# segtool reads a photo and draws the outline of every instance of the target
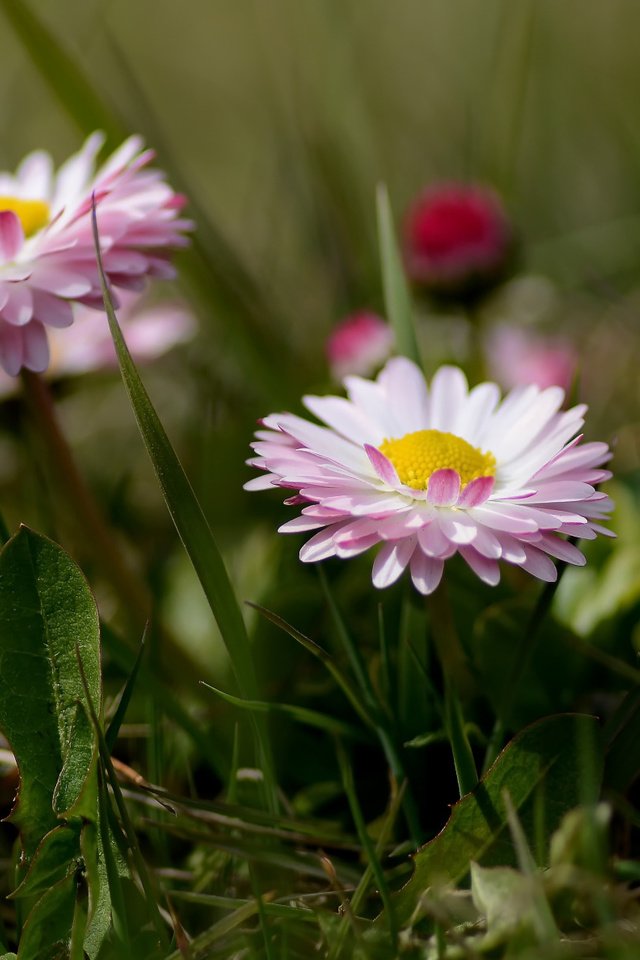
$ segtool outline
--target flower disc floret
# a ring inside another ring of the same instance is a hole
[[[457,553],[486,584],[496,585],[500,578],[499,560],[519,566],[541,580],[554,581],[558,573],[552,558],[582,566],[586,559],[572,541],[612,534],[602,525],[613,506],[607,495],[596,488],[612,475],[603,466],[612,457],[606,443],[579,443],[586,406],[562,410],[564,391],[558,387],[518,386],[502,400],[496,384],[482,383],[470,390],[461,369],[442,366],[428,386],[418,366],[399,356],[388,361],[375,380],[346,376],[347,397],[304,397],[304,405],[323,425],[288,413],[266,416],[253,445],[255,456],[247,462],[264,472],[244,486],[250,490],[280,487],[288,492],[286,504],[300,508],[300,515],[279,527],[285,533],[314,533],[299,552],[302,562],[316,562],[332,556],[345,559],[377,547],[371,578],[376,588],[388,587],[408,569],[416,590],[427,595],[438,587],[445,561]]]
[[[457,472],[463,485],[484,476],[493,477],[495,473],[496,461],[492,453],[484,453],[463,439],[451,433],[432,429],[411,432],[398,439],[385,439],[379,448],[380,452],[388,458],[393,465],[401,481],[408,486],[417,490],[426,490],[431,476],[438,470],[449,469]]]
[[[50,209],[49,204],[42,200],[32,200],[0,195],[0,211],[9,211],[14,213],[20,222],[25,238],[32,236],[47,225],[50,220]]]

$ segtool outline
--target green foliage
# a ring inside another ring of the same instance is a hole
[[[396,896],[396,909],[402,921],[408,921],[418,906],[422,893],[433,884],[457,883],[468,873],[470,861],[474,860],[484,865],[514,863],[514,853],[509,834],[503,791],[507,789],[534,849],[540,849],[537,835],[542,817],[545,831],[554,829],[568,810],[580,800],[580,782],[583,760],[580,747],[586,730],[594,732],[597,720],[584,716],[562,715],[542,720],[521,732],[505,749],[472,793],[462,798],[455,806],[445,829],[414,855],[414,873],[410,881]]]
[[[0,558],[0,726],[14,749],[21,776],[21,790],[11,818],[20,830],[26,859],[30,863],[42,838],[63,819],[70,822],[96,819],[97,743],[87,716],[87,702],[78,667],[76,649],[83,662],[92,698],[98,707],[101,701],[98,618],[95,604],[83,575],[59,546],[23,527],[3,549]]]
[[[93,597],[81,572],[68,555],[52,541],[24,527],[4,547],[0,556],[0,727],[13,747],[20,774],[19,796],[10,818],[20,830],[23,853],[21,869],[22,879],[12,896],[33,902],[20,941],[19,960],[54,957],[70,935],[84,854],[89,886],[90,914],[102,892],[95,868],[97,858],[88,838],[96,832],[98,778],[97,761],[98,741],[87,712],[100,706],[102,700],[98,617]]]

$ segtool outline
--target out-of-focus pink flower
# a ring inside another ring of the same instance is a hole
[[[470,390],[460,368],[441,366],[428,386],[420,369],[405,357],[391,358],[373,382],[353,375],[344,379],[348,398],[307,396],[302,401],[323,426],[289,413],[271,414],[261,421],[249,464],[263,472],[244,486],[250,491],[277,488],[287,491],[286,504],[300,508],[300,515],[280,526],[280,533],[313,534],[299,552],[302,562],[316,562],[331,557],[350,558],[378,546],[372,573],[373,585],[387,588],[408,569],[417,591],[427,595],[437,588],[446,560],[458,552],[482,581],[494,586],[500,580],[499,560],[519,566],[541,580],[554,581],[558,574],[551,557],[582,566],[586,558],[567,538],[593,539],[598,533],[611,535],[601,522],[607,518],[613,502],[595,487],[611,476],[604,467],[611,455],[606,443],[579,443],[586,407],[582,404],[562,413],[564,393],[560,388],[519,387],[502,399],[497,385],[484,382]]]
[[[545,335],[523,328],[501,324],[492,329],[486,337],[485,352],[490,375],[507,389],[531,383],[542,389],[552,386],[560,386],[566,391],[570,388],[577,366],[577,352],[568,340],[557,336]]]
[[[191,338],[196,328],[195,318],[186,305],[178,302],[168,302],[152,304],[144,303],[145,298],[134,292],[125,291],[120,296],[119,322],[134,360],[139,363],[148,362],[165,353],[174,346]],[[49,332],[50,361],[46,372],[48,377],[57,378],[117,367],[117,359],[106,316],[94,309],[78,305],[73,330],[53,329]],[[20,382],[0,368],[0,398],[16,392]]]
[[[460,293],[489,285],[500,276],[507,262],[512,246],[513,236],[510,224],[499,197],[489,188],[476,184],[454,183],[441,183],[428,188],[413,202],[406,215],[404,231],[404,247],[407,270],[412,280],[438,293]]]
[[[51,157],[41,150],[24,158],[15,174],[0,173],[0,365],[8,374],[17,375],[22,367],[39,372],[46,370],[49,360],[47,329],[70,326],[74,319],[72,304],[100,305],[101,297],[91,225],[91,197],[95,197],[105,271],[114,289],[142,290],[146,276],[172,277],[175,273],[169,262],[170,249],[187,243],[184,233],[193,225],[178,215],[185,201],[164,182],[162,172],[147,169],[154,153],[143,149],[141,138],[131,137],[95,172],[96,159],[105,137],[96,132],[54,175]]]
[[[370,375],[390,356],[394,343],[394,336],[391,327],[377,314],[367,311],[359,311],[345,318],[330,335],[326,343],[326,352],[332,376],[338,381],[349,374]]]

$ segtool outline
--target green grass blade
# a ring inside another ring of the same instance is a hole
[[[197,574],[226,645],[241,694],[245,699],[257,699],[257,682],[249,639],[244,621],[223,560],[207,520],[138,373],[120,329],[111,298],[102,264],[95,207],[92,214],[94,236],[104,302],[123,380],[143,439],[153,465],[172,519]],[[270,804],[277,809],[277,803],[270,748],[265,727],[256,718],[255,723]]]
[[[377,851],[368,832],[362,811],[357,797],[351,763],[343,745],[338,740],[337,747],[337,754],[344,787],[358,835],[367,859],[368,864],[371,868],[385,909],[385,918],[389,928],[390,936],[394,949],[397,945],[398,932],[395,917],[395,910],[391,898],[389,887],[381,865]]]
[[[317,643],[290,624],[277,614],[258,604],[247,601],[247,605],[256,610],[268,620],[294,639],[324,665],[343,692],[357,714],[368,727],[375,729],[375,725],[365,704],[349,679],[342,671],[331,656]]]
[[[343,736],[360,741],[369,739],[359,728],[311,709],[295,705],[238,698],[217,688],[210,684],[203,681],[203,686],[212,691],[223,700],[238,708],[261,713],[278,712],[299,723],[305,724],[338,736]]]
[[[120,728],[125,716],[135,686],[145,649],[145,643],[148,630],[148,624],[143,635],[139,651],[136,657],[133,668],[126,682],[115,712],[110,722],[105,735],[105,741],[110,752],[111,752],[118,736]]]
[[[395,333],[397,353],[405,356],[420,365],[421,361],[416,336],[411,298],[399,251],[388,193],[385,184],[379,184],[377,192],[377,213],[380,253],[386,314]]]

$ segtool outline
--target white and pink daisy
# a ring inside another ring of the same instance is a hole
[[[140,291],[147,276],[171,277],[175,274],[168,260],[170,249],[187,243],[184,233],[193,225],[179,215],[185,201],[164,182],[161,171],[147,169],[154,153],[142,149],[142,140],[132,136],[96,171],[96,159],[105,138],[97,132],[88,139],[78,154],[69,158],[55,174],[50,156],[41,150],[26,156],[14,174],[0,173],[0,364],[9,375],[17,375],[22,367],[38,372],[45,371],[50,357],[46,328],[63,328],[73,323],[73,303],[102,306],[91,224],[91,204],[95,195],[105,270],[113,287]]]
[[[457,552],[483,581],[493,586],[500,580],[499,560],[516,565],[542,580],[554,581],[558,575],[552,556],[579,566],[586,561],[581,551],[564,537],[594,539],[597,533],[610,534],[601,524],[613,507],[609,497],[595,488],[611,474],[602,467],[612,456],[605,442],[580,443],[585,405],[561,412],[565,392],[559,388],[518,387],[502,399],[495,383],[483,383],[470,390],[464,375],[458,367],[440,367],[429,388],[419,368],[406,358],[392,358],[373,382],[353,375],[344,379],[348,398],[306,396],[303,403],[324,427],[289,413],[266,416],[253,446],[256,456],[247,462],[266,473],[244,485],[248,491],[278,487],[295,492],[284,503],[302,507],[301,515],[280,526],[280,533],[316,532],[299,551],[302,562],[315,562],[331,557],[349,558],[380,545],[373,564],[373,585],[387,588],[409,568],[416,589],[426,595],[437,589],[445,561]]]
[[[371,375],[391,355],[394,343],[394,335],[390,326],[378,315],[370,311],[361,310],[348,316],[339,323],[329,336],[326,343],[326,353],[332,375],[337,381],[350,374]]]

